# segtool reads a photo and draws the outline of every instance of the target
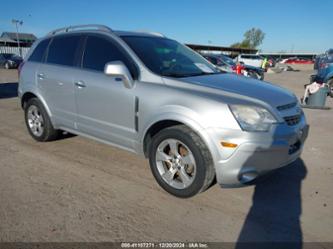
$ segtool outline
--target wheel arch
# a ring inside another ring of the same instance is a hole
[[[30,92],[26,92],[26,94],[25,92],[21,98],[21,105],[22,109],[24,109],[26,104],[30,99],[34,98],[38,98],[34,93]]]
[[[183,125],[189,128],[195,132],[202,140],[205,144],[206,144],[207,148],[211,148],[210,143],[210,139],[203,129],[199,124],[192,120],[187,118],[183,115],[181,119],[179,114],[173,114],[162,118],[156,119],[150,123],[144,131],[143,133],[142,140],[142,149],[145,157],[147,158],[148,156],[149,149],[149,145],[154,135],[155,135],[160,131],[166,128],[171,127],[177,125]]]
[[[49,108],[45,101],[40,95],[30,91],[28,91],[23,94],[21,98],[21,106],[24,110],[25,106],[25,105],[30,99],[35,98],[37,98],[42,104],[50,118],[52,121],[52,116]]]

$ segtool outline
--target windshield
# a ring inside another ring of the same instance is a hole
[[[12,56],[12,54],[3,54],[3,57],[6,59],[10,59]]]
[[[3,57],[6,59],[19,59],[20,57],[14,54],[3,54]]]
[[[199,55],[187,47],[173,40],[159,37],[149,37],[127,36],[123,36],[122,38],[132,49],[147,67],[153,72],[161,76],[180,77],[185,77],[209,74],[221,73],[221,72]]]

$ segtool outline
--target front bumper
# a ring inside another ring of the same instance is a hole
[[[228,132],[221,130],[217,131],[216,129],[209,132],[214,136],[214,144],[216,144],[215,150],[218,154],[213,156],[215,164],[217,182],[224,187],[236,187],[245,185],[250,183],[260,176],[273,170],[287,165],[298,159],[302,152],[303,146],[308,134],[309,128],[303,115],[303,117],[299,124],[294,126],[289,126],[286,124],[279,124],[272,128],[270,132],[250,132],[238,131]],[[238,144],[236,149],[223,148],[219,142],[223,140]]]

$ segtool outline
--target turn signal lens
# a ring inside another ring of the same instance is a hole
[[[234,148],[235,148],[239,145],[233,143],[225,142],[222,141],[221,144],[223,147]]]

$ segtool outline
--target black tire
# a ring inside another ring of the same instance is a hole
[[[183,125],[177,125],[164,129],[158,133],[153,137],[151,142],[149,146],[149,156],[150,166],[153,174],[159,185],[165,190],[171,194],[178,197],[184,198],[188,198],[193,196],[199,193],[204,191],[211,186],[213,181],[215,178],[215,171],[212,157],[209,150],[202,140],[194,131],[187,127]],[[182,189],[178,189],[171,186],[164,180],[158,170],[156,162],[156,152],[159,145],[166,139],[174,139],[178,140],[188,147],[192,153],[195,160],[196,168],[196,173],[191,184],[187,187]]]
[[[252,70],[248,71],[249,77],[255,79],[260,79],[260,76],[254,71],[250,71]]]
[[[59,134],[59,130],[54,129],[46,110],[45,109],[42,103],[36,98],[32,98],[27,101],[28,102],[24,104],[25,118],[25,122],[30,135],[36,140],[42,142],[51,141],[57,139]],[[40,135],[38,135],[34,134],[33,130],[30,128],[28,118],[28,113],[31,107],[32,109],[34,105],[35,108],[36,107],[43,120],[43,130]]]
[[[328,96],[332,97],[333,99],[333,79],[330,79],[327,83],[329,87],[329,91]]]

